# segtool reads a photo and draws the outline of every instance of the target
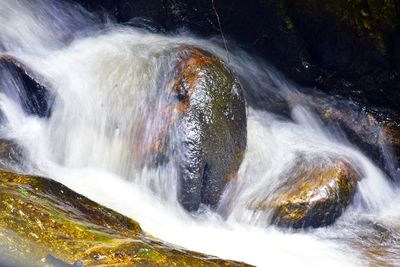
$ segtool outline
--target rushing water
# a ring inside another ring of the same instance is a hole
[[[341,135],[340,129],[324,127],[317,115],[305,105],[292,105],[287,113],[272,105],[282,103],[294,97],[303,97],[301,93],[268,65],[253,58],[240,49],[233,49],[228,59],[225,51],[216,41],[202,40],[189,35],[165,36],[130,27],[117,26],[111,22],[101,22],[98,18],[79,7],[54,1],[18,1],[0,0],[0,52],[14,56],[47,80],[56,97],[51,116],[42,118],[26,114],[18,99],[5,92],[20,91],[18,80],[7,84],[8,88],[1,88],[0,105],[6,119],[1,129],[2,138],[13,138],[28,152],[29,172],[47,176],[59,181],[81,194],[137,220],[144,230],[157,237],[192,250],[262,266],[362,266],[366,264],[400,264],[399,243],[380,240],[375,225],[381,225],[393,229],[400,229],[400,192],[374,163]],[[214,53],[225,59],[241,80],[248,98],[248,147],[234,186],[229,185],[219,206],[225,213],[217,213],[204,207],[203,212],[195,216],[187,214],[176,201],[177,171],[172,163],[156,168],[138,168],[134,163],[141,148],[134,140],[134,133],[140,130],[149,136],[165,123],[160,115],[163,107],[169,100],[165,91],[168,75],[174,68],[176,59],[173,50],[183,44],[194,45]],[[354,202],[333,226],[311,230],[294,231],[279,229],[268,224],[268,214],[258,214],[248,208],[248,204],[266,196],[282,183],[281,177],[300,157],[312,161],[325,161],[335,158],[343,159],[357,168],[364,177],[359,184]],[[387,252],[379,254],[369,253],[365,247]],[[260,103],[270,109],[259,110]],[[227,204],[233,197],[233,203]]]

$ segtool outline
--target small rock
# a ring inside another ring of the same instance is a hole
[[[309,169],[301,169],[297,171],[292,179],[279,190],[277,196],[273,202],[276,206],[273,214],[272,223],[282,226],[290,226],[295,228],[308,227],[316,227],[325,226],[333,223],[336,218],[340,216],[345,208],[349,205],[353,198],[357,183],[360,177],[357,173],[348,163],[338,160],[327,166]]]
[[[257,204],[255,207],[263,209],[272,209],[272,223],[279,226],[296,228],[317,227],[326,226],[332,224],[342,213],[351,202],[355,193],[356,185],[361,176],[347,162],[340,160],[335,160],[327,164],[305,166],[303,165],[293,168],[289,178],[281,187],[277,189],[272,198]]]

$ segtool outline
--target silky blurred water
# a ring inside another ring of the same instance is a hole
[[[46,80],[56,96],[51,116],[45,119],[25,113],[19,101],[4,92],[21,90],[21,82],[7,83],[7,91],[0,87],[0,107],[6,119],[0,129],[1,137],[15,139],[28,153],[29,172],[50,177],[102,204],[137,220],[145,231],[163,240],[190,249],[224,258],[242,261],[259,266],[363,266],[367,264],[400,264],[400,260],[397,256],[398,243],[389,244],[382,257],[368,254],[364,246],[383,248],[379,240],[374,243],[374,225],[379,224],[391,229],[400,229],[400,195],[397,188],[371,160],[340,134],[340,129],[326,127],[307,105],[290,105],[290,99],[304,97],[298,89],[267,64],[236,48],[232,50],[229,60],[218,40],[203,40],[186,33],[172,36],[150,33],[143,29],[119,26],[111,22],[104,22],[78,6],[50,0],[26,1],[0,0],[0,52],[15,57]],[[168,92],[169,78],[176,65],[176,49],[183,45],[193,45],[218,55],[225,60],[241,80],[248,100],[248,148],[234,183],[228,185],[217,211],[203,207],[197,215],[189,214],[180,207],[176,199],[177,171],[173,162],[158,166],[140,165],[143,146],[154,138],[167,123],[162,115],[165,108],[174,102]],[[251,210],[249,204],[265,198],[284,182],[283,174],[301,159],[322,164],[333,159],[340,159],[352,165],[362,175],[353,204],[332,227],[294,231],[279,229],[269,224],[270,213]],[[372,243],[365,243],[364,235],[371,236]]]

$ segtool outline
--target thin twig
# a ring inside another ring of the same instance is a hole
[[[226,39],[225,38],[222,28],[221,21],[220,23],[220,18],[215,6],[214,1],[215,0],[211,0],[212,4],[212,8],[213,8],[215,15],[216,16],[219,27],[219,28],[224,44],[227,55],[227,60],[229,64],[230,61],[230,55]]]
[[[400,17],[400,7],[399,0],[394,0],[396,15],[396,17],[399,23]]]

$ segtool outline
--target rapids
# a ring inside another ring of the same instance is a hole
[[[380,249],[379,240],[367,242],[363,237],[375,235],[369,222],[400,230],[400,193],[398,187],[365,155],[345,138],[339,128],[327,128],[306,105],[289,106],[289,110],[284,112],[278,105],[293,97],[302,97],[302,91],[283,77],[269,65],[251,56],[230,42],[233,48],[228,55],[218,39],[204,40],[185,32],[175,35],[164,35],[150,32],[145,29],[122,26],[89,13],[79,6],[51,0],[20,1],[0,0],[0,53],[14,56],[46,79],[57,96],[49,119],[26,114],[21,106],[23,102],[4,92],[21,91],[19,80],[7,84],[8,88],[0,92],[0,107],[5,119],[0,129],[0,137],[16,140],[28,153],[29,173],[50,177],[91,199],[137,220],[145,231],[163,240],[186,248],[224,258],[242,261],[259,266],[359,266],[382,263],[400,265],[399,248],[394,244],[387,247],[388,253],[380,258],[366,253],[364,246],[376,246]],[[228,186],[216,212],[203,207],[198,214],[190,215],[180,207],[176,198],[177,172],[173,163],[154,168],[139,168],[132,164],[140,145],[132,141],[132,133],[144,119],[146,127],[142,129],[148,136],[165,122],[160,117],[148,115],[161,113],[163,105],[171,100],[166,93],[167,77],[175,65],[173,50],[183,44],[196,46],[218,55],[226,61],[242,82],[248,100],[248,147],[235,183]],[[333,226],[323,228],[295,231],[276,228],[268,224],[268,214],[259,214],[247,208],[248,204],[271,192],[282,183],[281,174],[293,165],[299,155],[307,159],[335,157],[345,160],[357,168],[364,177],[359,184],[354,202]],[[261,103],[267,108],[259,109]]]

